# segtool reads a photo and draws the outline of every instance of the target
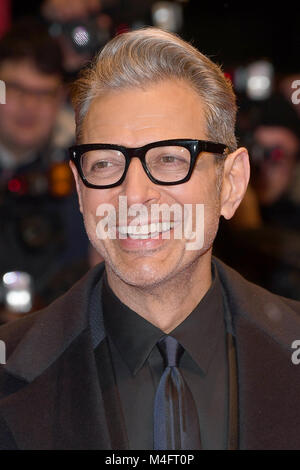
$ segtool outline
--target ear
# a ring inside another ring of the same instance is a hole
[[[78,174],[77,170],[73,162],[70,159],[69,164],[69,165],[71,169],[75,180],[79,203],[80,212],[83,213],[82,199],[81,192],[80,182],[80,178]]]
[[[248,185],[250,174],[250,170],[249,157],[247,149],[242,147],[227,156],[224,166],[222,191],[221,192],[221,214],[227,219],[232,218],[236,210],[240,204],[245,194]]]

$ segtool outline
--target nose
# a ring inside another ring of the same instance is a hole
[[[139,159],[135,157],[133,157],[130,162],[126,177],[122,185],[122,192],[127,198],[127,205],[138,204],[149,204],[149,203],[159,199],[160,195],[159,185],[154,184],[149,178],[146,173]]]
[[[28,109],[38,109],[39,106],[41,101],[38,95],[37,95],[33,93],[25,92],[27,93],[23,93],[21,99],[22,103],[22,107]]]

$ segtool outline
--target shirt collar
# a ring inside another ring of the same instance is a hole
[[[119,299],[112,291],[108,284],[106,274],[103,280],[102,299],[104,323],[107,334],[111,339],[130,370],[134,375],[140,369],[158,341],[165,333],[125,305]]]
[[[213,278],[212,283],[208,291],[188,317],[171,332],[168,334],[175,338],[183,346],[185,350],[206,374],[210,361],[212,358],[221,334],[225,334],[224,309],[221,285],[217,271],[212,265]]]
[[[165,333],[121,302],[109,286],[105,275],[103,283],[102,297],[104,322],[107,333],[113,342],[132,374],[135,375],[145,362],[158,341]],[[224,318],[221,286],[217,271],[213,265],[213,281],[208,291],[188,317],[169,334],[178,340],[196,363],[206,373],[222,329],[224,331]]]

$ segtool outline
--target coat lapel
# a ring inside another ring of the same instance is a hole
[[[0,402],[0,414],[4,419],[12,433],[19,449],[111,449],[102,395],[99,385],[94,353],[90,345],[89,331],[85,330],[64,353],[61,358],[50,366],[34,380]]]
[[[112,365],[112,361],[108,342],[105,338],[97,348],[95,352],[100,385],[101,388],[107,425],[112,449],[121,450],[129,449],[129,445],[124,416],[118,389]]]

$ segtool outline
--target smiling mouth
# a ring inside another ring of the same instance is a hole
[[[127,238],[143,240],[144,239],[154,238],[165,232],[167,232],[173,229],[175,225],[175,222],[161,222],[157,223],[154,223],[142,225],[128,226],[121,226],[117,227],[117,231],[122,237],[126,236]]]

